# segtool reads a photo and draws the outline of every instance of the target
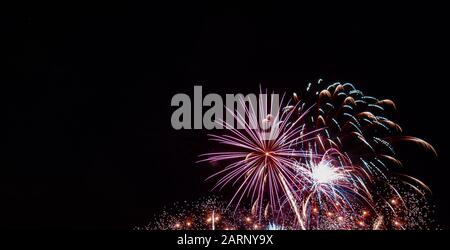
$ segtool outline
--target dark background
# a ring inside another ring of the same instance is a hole
[[[448,173],[448,94],[446,90],[448,69],[448,27],[442,6],[374,6],[360,7],[256,5],[240,6],[176,3],[167,6],[145,5],[27,5],[5,9],[0,21],[2,35],[0,53],[2,64],[0,78],[4,131],[2,142],[0,180],[0,228],[131,228],[137,225],[144,225],[166,205],[183,200],[194,200],[208,194],[212,183],[203,181],[210,172],[204,165],[196,164],[197,156],[210,148],[205,131],[177,131],[171,128],[170,119],[173,109],[169,103],[174,94],[182,92],[193,96],[193,84],[202,84],[204,93],[255,93],[260,84],[272,90],[289,93],[303,90],[308,82],[322,78],[328,81],[352,82],[367,94],[395,100],[399,110],[398,120],[407,134],[418,136],[433,144],[440,155],[437,160],[428,154],[419,155],[406,164],[408,173],[418,177],[431,187],[436,206],[437,220],[445,229],[449,226]]]

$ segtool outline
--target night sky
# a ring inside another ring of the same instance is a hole
[[[395,100],[398,108],[397,118],[405,133],[422,138],[434,145],[439,155],[437,159],[428,153],[419,154],[411,161],[405,161],[406,172],[419,178],[432,188],[438,223],[448,228],[449,223],[448,176],[448,93],[445,89],[448,84],[448,22],[439,7],[409,6],[391,6],[382,8],[340,9],[304,6],[253,5],[242,6],[221,6],[185,3],[164,6],[144,5],[103,5],[99,6],[43,5],[13,7],[7,16],[1,16],[0,23],[2,34],[0,83],[3,114],[3,126],[0,179],[0,228],[33,228],[128,229],[148,223],[154,214],[176,201],[195,200],[208,194],[213,182],[204,180],[212,171],[204,164],[196,164],[199,155],[210,149],[205,130],[174,130],[169,121],[175,108],[170,106],[171,97],[177,93],[185,93],[193,97],[193,85],[203,85],[203,93],[256,93],[260,86],[282,93],[303,90],[308,82],[321,78],[328,82],[352,82],[369,95]]]

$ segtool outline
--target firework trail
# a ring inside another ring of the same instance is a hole
[[[230,151],[216,152],[202,155],[207,162],[224,162],[226,166],[211,177],[220,176],[215,188],[222,188],[227,185],[237,185],[236,192],[230,202],[239,205],[244,198],[249,198],[252,204],[252,212],[259,217],[271,217],[281,221],[293,215],[297,225],[290,225],[294,228],[307,229],[354,229],[354,227],[366,229],[406,228],[408,215],[421,198],[415,194],[423,195],[428,189],[424,184],[415,178],[392,171],[400,162],[396,157],[396,146],[400,143],[412,143],[436,153],[431,145],[420,139],[408,136],[403,136],[401,127],[389,118],[396,109],[395,103],[390,100],[381,100],[365,95],[351,84],[335,83],[323,88],[320,80],[315,84],[309,84],[306,90],[299,95],[293,94],[293,105],[289,101],[281,111],[271,114],[267,112],[267,108],[259,108],[259,118],[252,105],[247,106],[242,99],[241,103],[245,110],[245,116],[235,114],[235,119],[244,129],[240,130],[222,121],[230,133],[223,135],[210,135],[212,140],[230,147]],[[269,130],[259,127],[255,129],[254,124],[261,122],[270,123]],[[270,133],[269,139],[263,136]],[[227,110],[234,115],[234,110]],[[415,226],[410,223],[410,228]]]

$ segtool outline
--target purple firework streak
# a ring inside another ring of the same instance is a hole
[[[283,112],[268,113],[268,108],[260,105],[259,114],[251,103],[247,106],[242,98],[240,103],[244,109],[245,116],[228,109],[242,129],[236,129],[233,125],[223,121],[219,121],[230,131],[231,135],[210,135],[211,140],[233,147],[238,151],[215,152],[202,155],[205,159],[199,162],[206,161],[213,162],[226,161],[230,162],[223,170],[219,171],[210,178],[220,175],[223,175],[214,188],[222,188],[228,184],[236,185],[241,182],[230,202],[236,201],[238,206],[245,196],[251,197],[252,204],[252,210],[267,216],[270,212],[274,214],[282,212],[285,196],[290,200],[291,207],[296,208],[294,198],[298,176],[296,172],[296,164],[299,157],[315,158],[319,156],[297,148],[298,145],[313,139],[314,134],[322,129],[317,129],[304,134],[304,128],[300,125],[308,110],[291,122],[288,122],[294,113],[296,106],[287,106]],[[263,103],[261,95],[259,103]],[[248,121],[244,118],[248,117]],[[257,126],[262,123],[262,126]]]

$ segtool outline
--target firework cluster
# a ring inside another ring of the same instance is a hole
[[[417,179],[403,173],[403,168],[396,151],[403,145],[409,144],[436,154],[432,146],[419,138],[403,135],[402,129],[393,119],[396,109],[395,102],[365,95],[349,83],[336,83],[327,85],[320,80],[314,84],[310,83],[305,90],[281,100],[280,112],[270,113],[268,107],[255,107],[241,99],[245,115],[236,114],[235,110],[230,110],[241,129],[237,129],[231,124],[221,121],[226,129],[223,134],[211,134],[209,138],[216,143],[213,151],[202,155],[200,161],[219,169],[209,178],[217,180],[214,189],[230,188],[234,194],[226,205],[214,199],[208,199],[195,203],[178,204],[173,212],[167,211],[146,229],[238,229],[339,230],[430,229],[432,220],[429,216],[430,207],[427,201],[428,187]],[[263,124],[263,126],[255,129],[254,124]]]
[[[396,109],[395,103],[390,100],[381,100],[364,94],[350,83],[325,85],[320,79],[317,83],[308,85],[305,91],[293,95],[292,100],[287,101],[280,112],[272,114],[267,112],[268,108],[255,107],[242,101],[246,113],[245,117],[236,114],[235,120],[245,128],[235,129],[227,123],[228,133],[220,135],[211,135],[211,139],[223,145],[225,150],[202,155],[204,162],[220,162],[224,167],[211,177],[218,177],[216,188],[231,186],[235,188],[235,194],[229,203],[241,208],[243,200],[251,202],[251,213],[258,218],[274,222],[279,225],[286,221],[292,221],[286,228],[301,229],[393,229],[427,228],[426,207],[426,194],[430,192],[427,186],[419,180],[400,172],[402,164],[397,156],[396,150],[400,145],[411,144],[436,154],[432,146],[419,138],[402,135],[402,129],[393,119]],[[270,123],[269,129],[254,129],[250,125],[261,120],[265,123]]]

